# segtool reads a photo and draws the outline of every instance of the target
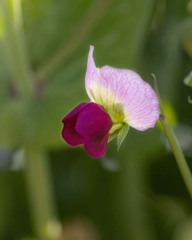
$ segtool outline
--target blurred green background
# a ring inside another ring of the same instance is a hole
[[[95,46],[95,59],[97,66],[110,65],[115,67],[132,69],[136,71],[153,86],[152,72],[156,75],[167,116],[172,125],[182,147],[187,160],[192,170],[192,108],[187,99],[192,90],[183,84],[183,80],[192,68],[192,0],[92,0],[32,0],[0,0],[0,171],[0,240],[28,240],[37,239],[33,226],[34,210],[32,195],[38,194],[38,184],[44,176],[35,164],[37,150],[46,157],[44,168],[50,169],[47,179],[42,186],[46,188],[52,200],[44,198],[39,200],[52,206],[62,226],[62,240],[192,240],[192,204],[173,156],[159,125],[154,129],[142,133],[131,129],[118,153],[115,142],[109,143],[106,156],[102,159],[93,159],[80,147],[72,148],[66,145],[61,138],[62,120],[63,116],[79,103],[88,100],[85,90],[84,81],[89,44]],[[33,160],[27,164],[28,158]]]

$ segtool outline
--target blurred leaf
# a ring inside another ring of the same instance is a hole
[[[23,174],[18,171],[8,171],[10,172],[4,171],[0,171],[0,186],[1,190],[0,207],[1,211],[0,218],[0,239],[8,239],[12,240],[19,239],[23,236],[31,233],[29,216],[28,207],[26,200],[26,195],[25,188],[23,180]]]
[[[191,240],[192,238],[192,219],[188,219],[188,220],[183,221],[176,229],[174,236],[175,236],[174,240]]]
[[[75,53],[75,58],[84,52],[84,48],[88,51],[88,45],[93,44],[103,53],[103,49],[107,53],[102,56],[103,62],[111,64],[112,63],[127,66],[130,64],[134,66],[135,61],[138,57],[139,51],[143,43],[143,38],[145,37],[148,24],[155,2],[154,0],[145,0],[142,5],[142,10],[140,1],[126,1],[124,0],[119,2],[112,0],[101,1],[97,0],[92,1],[82,0],[77,0],[74,7],[74,3],[70,1],[64,1],[58,0],[56,5],[54,0],[40,1],[36,0],[32,2],[28,1],[24,1],[24,15],[26,27],[27,41],[29,46],[30,54],[35,65],[43,64],[45,62],[52,56],[54,52],[64,46],[67,48],[66,44],[70,45],[73,40],[77,41],[77,45],[74,44],[74,49],[78,50],[78,55]],[[76,30],[81,28],[84,34],[80,43],[78,39],[73,39]],[[91,27],[87,28],[87,32],[83,30],[89,24],[88,21],[92,22],[92,18],[94,18],[98,21],[93,22]],[[90,12],[92,12],[90,19],[85,22],[86,16],[89,16]],[[105,12],[101,12],[104,5],[105,7]],[[98,15],[98,20],[95,15]],[[102,55],[98,52],[100,56]]]
[[[187,211],[184,205],[179,199],[171,197],[172,196],[166,195],[155,195],[149,200],[151,205],[151,206],[156,215],[154,220],[156,224],[155,223],[156,230],[157,228],[159,238],[157,239],[163,239],[168,240],[172,239],[176,240],[172,237],[174,236],[175,229],[178,229],[181,223],[187,219]]]
[[[189,17],[185,19],[181,22],[180,27],[180,32],[181,36],[180,37],[182,45],[187,54],[191,57],[192,57],[192,17]]]
[[[184,80],[184,83],[188,86],[192,87],[192,71],[191,71]]]
[[[171,125],[175,125],[177,122],[177,118],[178,118],[177,116],[174,108],[170,101],[163,101],[163,107],[166,114],[166,116],[168,120]]]

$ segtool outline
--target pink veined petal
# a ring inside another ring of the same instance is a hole
[[[140,76],[136,73],[130,70],[123,69],[119,69],[108,66],[105,66],[100,69],[100,82],[104,89],[106,89],[106,94],[102,97],[106,99],[106,95],[107,93],[108,104],[121,104],[123,108],[125,117],[125,121],[132,127],[138,130],[143,131],[154,126],[159,117],[159,103],[156,94],[149,84],[142,80]]]
[[[62,136],[69,145],[75,146],[83,143],[83,139],[81,135],[76,131],[75,127],[78,116],[80,112],[90,104],[91,103],[83,102],[73,109],[68,115],[64,117],[62,121],[64,124],[64,126],[62,132]]]
[[[101,157],[105,155],[107,142],[109,134],[109,130],[110,130],[112,126],[112,122],[110,116],[103,110],[101,106],[95,103],[90,103],[80,114],[77,120],[76,126],[76,130],[83,138],[84,147],[91,156],[96,157]]]
[[[97,82],[99,77],[97,67],[96,69],[95,63],[93,58],[93,54],[94,48],[93,46],[90,46],[89,55],[88,54],[87,68],[85,76],[85,87],[87,94],[92,101],[94,101],[94,97],[92,95],[92,87],[95,82]]]
[[[89,54],[88,55],[87,68],[85,76],[85,86],[87,94],[93,103],[94,102],[101,104],[103,103],[100,100],[99,102],[101,89],[100,86],[100,76],[99,67],[98,69],[95,65],[95,62],[93,56],[94,47],[92,46],[90,46]]]
[[[125,120],[129,125],[138,130],[143,131],[154,126],[159,117],[159,105],[158,100],[156,94],[149,84],[142,80],[140,76],[136,73],[130,70],[114,68],[109,66],[105,66],[100,69],[96,68],[93,56],[94,47],[90,45],[90,49],[88,57],[87,69],[85,81],[86,83],[86,89],[87,93],[91,100],[101,105],[106,106],[122,105],[123,111],[124,109]]]

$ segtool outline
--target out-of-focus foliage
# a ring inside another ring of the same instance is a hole
[[[40,146],[50,154],[55,194],[58,206],[59,216],[63,225],[63,235],[65,240],[71,239],[84,240],[114,239],[149,240],[185,240],[192,239],[191,224],[192,209],[190,200],[173,157],[159,126],[146,132],[140,132],[130,129],[125,141],[118,152],[114,142],[109,143],[106,158],[99,160],[91,159],[82,148],[69,148],[61,139],[62,118],[72,107],[83,101],[88,101],[85,91],[84,80],[88,50],[90,44],[95,45],[95,58],[98,66],[107,65],[135,70],[147,81],[153,85],[152,72],[156,75],[162,97],[167,106],[167,114],[173,121],[177,134],[191,167],[192,155],[191,149],[192,113],[192,108],[187,99],[192,90],[183,84],[183,79],[191,70],[192,46],[192,1],[184,0],[104,0],[78,0],[74,1],[64,0],[40,0],[22,1],[26,47],[35,91],[33,97],[19,95],[16,86],[16,82],[10,68],[10,59],[6,58],[7,46],[5,42],[5,25],[1,8],[0,23],[0,147],[0,167],[5,168],[0,174],[1,195],[0,200],[0,239],[5,240],[28,239],[32,234],[31,224],[28,211],[28,205],[22,171],[22,164],[15,155],[16,150],[30,144]],[[10,1],[10,11],[12,14],[12,6]]]
[[[189,86],[192,87],[192,73],[191,71],[185,79],[184,78],[184,83]]]

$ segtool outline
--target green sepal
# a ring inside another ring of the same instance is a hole
[[[110,135],[108,139],[108,143],[112,141],[112,140],[118,136],[119,132],[119,130],[115,131],[114,133],[110,134]]]
[[[129,130],[129,125],[126,123],[124,123],[118,133],[117,140],[117,149],[119,150],[121,145],[123,142]]]

